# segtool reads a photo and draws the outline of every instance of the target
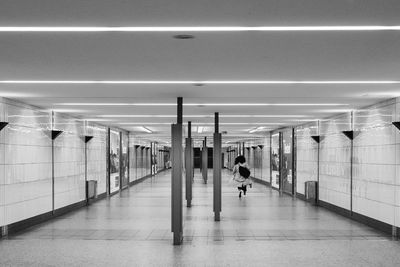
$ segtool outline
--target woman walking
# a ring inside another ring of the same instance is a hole
[[[240,155],[235,159],[235,164],[233,170],[233,179],[236,183],[239,191],[239,198],[243,197],[242,196],[242,191],[244,195],[246,195],[247,189],[247,185],[251,184],[249,167],[244,156]]]

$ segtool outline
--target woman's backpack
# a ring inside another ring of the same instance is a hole
[[[251,174],[249,169],[245,167],[239,166],[239,173],[242,177],[246,178],[246,179],[250,177],[250,173]]]

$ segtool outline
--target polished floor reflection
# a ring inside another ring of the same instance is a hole
[[[400,265],[399,242],[379,232],[321,208],[318,208],[261,185],[256,184],[249,190],[247,195],[239,199],[237,190],[229,184],[229,172],[223,172],[223,209],[221,222],[214,222],[212,208],[212,173],[210,172],[208,185],[203,183],[197,170],[193,192],[193,207],[188,209],[184,206],[184,245],[172,247],[172,235],[170,231],[170,172],[164,172],[109,199],[100,201],[82,209],[0,241],[0,266],[7,266],[131,266],[321,266],[395,266]]]

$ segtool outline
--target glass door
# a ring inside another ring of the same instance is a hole
[[[290,130],[282,132],[282,151],[281,172],[283,191],[287,193],[293,194],[293,139],[293,131],[291,128]]]

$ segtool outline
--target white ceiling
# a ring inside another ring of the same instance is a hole
[[[0,33],[0,80],[360,80],[400,80],[400,31],[351,32],[243,32],[111,33]],[[16,98],[28,103],[73,114],[80,117],[100,121],[104,124],[140,132],[139,126],[146,126],[159,136],[168,136],[170,131],[167,123],[175,122],[175,118],[103,118],[102,115],[175,115],[176,108],[171,106],[65,106],[60,103],[175,103],[178,96],[184,97],[184,103],[334,103],[343,105],[337,106],[184,106],[184,115],[211,115],[218,111],[222,115],[296,115],[301,117],[253,118],[221,118],[221,123],[255,123],[244,125],[221,125],[221,129],[232,136],[243,136],[260,123],[270,123],[266,129],[304,123],[304,121],[326,117],[400,95],[400,84],[372,85],[265,85],[144,85],[76,84],[72,85],[14,84],[0,84],[0,96]],[[39,2],[26,0],[0,0],[0,27],[11,26],[248,26],[279,26],[400,25],[400,1],[352,0],[277,0],[273,1],[239,0],[201,0],[193,1],[181,0],[111,1],[105,0],[75,1],[48,0]],[[213,123],[213,118],[186,117],[185,121],[189,120],[196,124]],[[176,34],[193,34],[196,38],[189,40],[179,40],[172,38]],[[212,125],[204,124],[208,130],[212,132]],[[164,123],[156,126],[147,122]],[[135,123],[139,125],[128,125],[123,123]]]

